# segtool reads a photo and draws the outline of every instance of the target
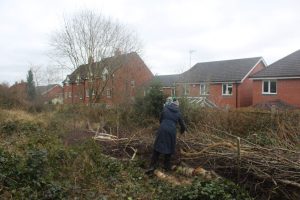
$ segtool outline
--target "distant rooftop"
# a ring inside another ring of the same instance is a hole
[[[154,77],[155,79],[159,80],[159,81],[163,86],[164,87],[173,87],[175,82],[177,82],[180,76],[179,74],[175,74],[173,75],[158,75]]]
[[[252,58],[245,58],[241,59],[227,60],[207,62],[198,63],[190,69],[182,74],[180,78],[180,82],[230,82],[230,81],[234,82],[238,82],[242,80],[249,72],[263,57],[254,57]]]
[[[43,94],[47,92],[49,90],[58,85],[58,86],[62,87],[58,84],[48,84],[50,85],[42,86],[37,86],[36,88],[36,92],[39,94]]]
[[[300,77],[300,50],[297,51],[273,63],[266,68],[258,72],[252,76],[250,77],[255,78],[259,78],[278,77]]]
[[[122,66],[120,65],[125,65],[127,61],[129,61],[132,59],[136,58],[140,58],[138,54],[135,52],[130,52],[132,53],[127,53],[110,57],[102,59],[103,60],[96,62],[91,63],[93,64],[85,64],[81,65],[69,75],[68,76],[70,82],[75,82],[78,77],[81,79],[87,79],[89,75],[88,73],[92,73],[97,76],[99,76],[104,68],[108,66],[113,70],[118,68]],[[91,71],[89,71],[89,66],[91,67]]]

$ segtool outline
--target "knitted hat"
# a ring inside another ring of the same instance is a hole
[[[176,100],[171,103],[174,104],[177,106],[179,106],[179,102],[180,101]]]
[[[166,101],[164,105],[167,106],[165,105],[170,105],[173,101],[172,97],[168,97],[166,100]]]

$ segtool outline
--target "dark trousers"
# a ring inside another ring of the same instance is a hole
[[[150,166],[150,168],[157,168],[159,164],[159,157],[161,153],[155,150],[154,149],[152,156]],[[169,170],[171,169],[171,162],[170,164],[171,158],[171,154],[164,154],[164,169]]]

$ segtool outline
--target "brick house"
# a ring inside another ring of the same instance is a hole
[[[41,99],[44,103],[50,103],[50,102],[54,104],[59,104],[63,103],[63,89],[61,85],[57,84],[49,84],[51,85],[41,86],[37,86],[36,89],[37,94]]]
[[[117,105],[126,102],[131,102],[144,84],[153,79],[153,74],[146,65],[137,53],[133,52],[132,53],[122,54],[118,53],[111,57],[105,58],[98,62],[94,62],[90,57],[89,63],[78,67],[74,72],[67,76],[63,82],[64,104],[81,103],[87,104],[90,103],[101,103],[110,106]]]
[[[244,107],[252,105],[252,86],[253,80],[249,79],[249,76],[265,68],[266,65],[262,57],[256,57],[252,58],[249,58],[217,61],[198,63],[190,69],[179,75],[171,77],[175,79],[178,77],[171,85],[175,86],[175,90],[176,96],[185,96],[190,99],[201,102],[206,101],[206,104],[214,105],[218,107],[229,107],[233,108]],[[160,76],[161,81],[163,84],[166,77]],[[169,93],[165,86],[164,92]]]
[[[10,93],[14,96],[19,99],[26,100],[28,99],[27,88],[27,82],[21,81],[22,82],[18,83],[17,82],[9,88]]]
[[[250,79],[253,79],[253,105],[262,104],[268,102],[272,103],[273,102],[285,103],[293,106],[300,107],[300,50],[299,50],[275,62],[264,69],[252,75]]]
[[[167,96],[175,96],[176,94],[176,83],[179,79],[180,75],[179,74],[175,74],[173,75],[160,75],[155,76],[155,79],[161,83],[164,95]]]

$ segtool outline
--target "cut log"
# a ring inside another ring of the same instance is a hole
[[[213,180],[220,179],[221,177],[213,171],[209,171],[204,169],[205,168],[200,167],[200,166],[196,168],[185,167],[179,166],[174,166],[171,168],[177,172],[178,173],[187,176],[191,177],[192,176],[199,176],[203,178],[204,179],[209,180]]]
[[[154,172],[155,175],[160,179],[169,183],[173,185],[186,185],[191,184],[191,181],[189,180],[180,180],[175,177],[171,175],[168,175],[159,170],[156,169]]]

